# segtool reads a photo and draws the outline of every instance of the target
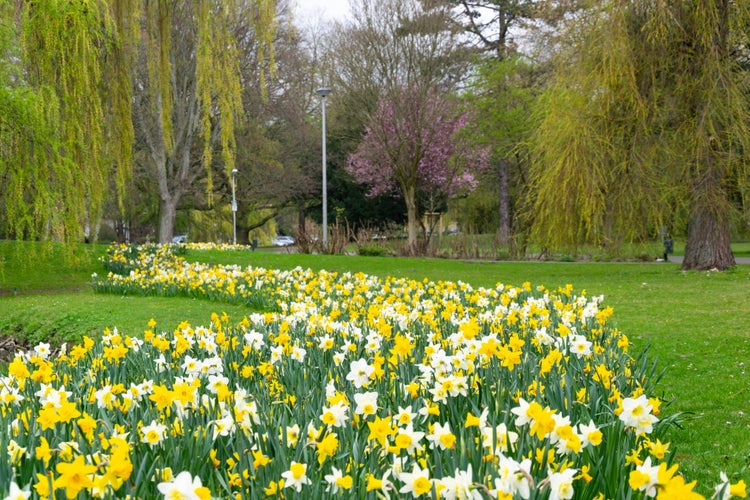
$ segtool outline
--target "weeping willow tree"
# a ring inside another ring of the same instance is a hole
[[[654,1],[611,0],[578,15],[569,37],[570,45],[558,55],[561,64],[540,104],[541,124],[532,141],[534,198],[529,211],[535,240],[550,247],[570,247],[584,243],[613,244],[645,238],[662,226],[688,226],[684,269],[724,269],[735,264],[729,242],[733,198],[747,181],[748,129],[747,72],[740,67],[738,51],[747,47],[750,16],[747,3],[726,0]]]
[[[176,0],[160,0],[144,2],[143,31],[139,52],[140,70],[136,71],[134,100],[135,104],[136,137],[147,152],[146,168],[158,189],[160,202],[158,240],[166,243],[173,237],[175,216],[183,195],[194,191],[196,182],[202,179],[209,206],[213,187],[213,171],[214,151],[220,151],[219,163],[228,178],[235,166],[235,122],[242,111],[239,41],[233,28],[239,23],[251,27],[262,59],[266,50],[270,54],[275,15],[275,2],[271,0],[202,0],[191,2]]]
[[[104,74],[103,78],[106,83],[105,105],[109,113],[106,131],[106,138],[110,160],[109,166],[114,172],[116,191],[120,212],[124,213],[125,209],[123,197],[126,192],[126,184],[133,172],[132,163],[135,135],[132,116],[132,82],[140,33],[141,0],[110,0],[111,14],[116,29],[113,36],[113,42],[104,54]]]
[[[109,5],[103,1],[75,1],[42,0],[33,2],[1,2],[3,34],[0,44],[4,66],[12,65],[15,71],[0,73],[0,142],[0,177],[3,181],[4,209],[2,213],[5,237],[80,241],[84,235],[93,236],[100,215],[111,164],[127,165],[118,156],[127,146],[119,150],[107,147],[108,124],[117,125],[104,120],[102,66],[103,56],[117,43],[114,37],[115,27],[109,14]]]
[[[20,44],[14,9],[10,1],[0,1],[0,194],[3,204],[1,215],[0,237],[19,235],[33,235],[39,228],[37,210],[44,210],[44,207],[33,207],[30,202],[36,187],[34,180],[44,169],[49,152],[33,146],[51,142],[53,132],[44,120],[45,108],[40,95],[21,83]],[[45,189],[44,182],[39,188]]]
[[[130,174],[134,147],[145,147],[161,202],[159,240],[171,240],[177,204],[202,171],[207,179],[206,192],[211,193],[213,152],[220,150],[220,163],[228,174],[234,167],[234,123],[241,110],[241,86],[238,47],[234,28],[238,22],[251,26],[262,59],[270,54],[276,3],[272,0],[43,0],[28,2],[0,0],[0,170],[3,235],[20,238],[80,241],[84,236],[95,238],[105,196],[114,182],[122,210],[126,182]]]

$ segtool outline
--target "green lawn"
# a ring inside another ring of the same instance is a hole
[[[728,272],[681,272],[677,263],[535,263],[531,262],[481,263],[446,260],[246,253],[194,252],[189,257],[196,260],[286,269],[298,266],[339,271],[359,271],[382,276],[389,275],[468,282],[475,286],[494,286],[497,282],[520,284],[525,281],[551,288],[571,283],[577,289],[596,295],[605,294],[605,303],[615,308],[614,322],[630,337],[636,352],[650,346],[650,354],[665,372],[660,384],[662,397],[674,401],[667,411],[689,413],[694,420],[674,432],[673,446],[678,446],[678,460],[686,477],[698,479],[700,484],[712,484],[717,481],[718,471],[741,472],[747,483],[750,472],[750,302],[750,265],[740,265]]]
[[[732,245],[732,249],[735,257],[750,257],[750,241],[742,241],[740,242],[734,242]]]
[[[493,286],[499,282],[518,285],[525,281],[550,288],[569,284],[590,294],[605,295],[605,303],[615,308],[614,322],[632,339],[634,353],[650,346],[650,354],[665,371],[659,394],[672,402],[665,412],[686,412],[695,418],[673,432],[672,445],[678,449],[677,459],[687,478],[699,480],[705,495],[717,481],[721,469],[750,483],[750,299],[750,265],[740,265],[726,273],[680,272],[678,264],[664,263],[641,264],[524,262],[484,263],[447,260],[305,255],[291,253],[190,251],[188,259],[220,264],[229,263],[284,269],[300,266],[339,272],[360,271],[381,276],[389,275],[467,282],[475,286]],[[85,285],[91,272],[102,272],[96,259],[104,250],[94,247],[71,262],[58,257],[20,272],[8,265],[10,244],[0,245],[6,260],[0,286],[6,292],[0,301],[0,336],[22,330],[36,340],[48,338],[68,340],[115,325],[126,334],[139,334],[152,316],[164,330],[174,328],[183,318],[197,324],[208,323],[211,312],[225,312],[237,320],[250,311],[246,308],[191,299],[126,297],[95,294]],[[6,293],[16,283],[20,283],[18,295]],[[45,293],[32,293],[35,287]],[[48,279],[54,286],[44,286]]]
[[[105,328],[117,328],[122,333],[133,336],[140,336],[147,327],[148,320],[155,318],[158,330],[173,331],[181,321],[187,321],[194,325],[208,325],[212,312],[225,312],[233,318],[241,318],[249,311],[247,307],[183,298],[116,296],[95,294],[89,290],[76,293],[6,297],[0,299],[0,336],[12,334],[27,338],[33,343],[50,340],[56,344],[79,341],[83,335],[96,336]]]
[[[101,267],[97,260],[106,253],[106,245],[88,245],[66,246],[55,244],[43,244],[0,240],[0,296],[16,293],[45,293],[78,290],[85,286],[94,270]]]

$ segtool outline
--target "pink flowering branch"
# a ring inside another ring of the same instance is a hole
[[[417,87],[409,87],[396,94],[392,100],[381,100],[366,129],[363,139],[355,153],[349,157],[348,170],[357,182],[369,186],[369,195],[373,196],[387,192],[402,191],[410,187],[419,192],[438,193],[452,196],[463,190],[473,190],[476,186],[475,173],[488,165],[488,152],[484,149],[467,145],[458,136],[458,132],[468,125],[468,113],[458,113],[454,102],[433,89],[421,93]]]

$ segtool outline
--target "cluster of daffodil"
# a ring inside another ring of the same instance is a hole
[[[253,247],[249,245],[226,243],[204,242],[186,242],[179,245],[188,250],[201,250],[199,251],[208,250],[233,251],[252,251]]]
[[[168,281],[228,295],[262,293],[271,308],[233,322],[225,315],[214,315],[206,328],[182,324],[172,332],[160,332],[153,320],[141,337],[124,336],[113,330],[51,356],[48,344],[17,355],[0,381],[1,449],[8,454],[0,466],[0,496],[139,498],[452,498],[549,499],[702,498],[679,472],[665,433],[672,418],[661,413],[661,401],[653,395],[653,367],[644,356],[630,356],[627,337],[610,324],[611,308],[602,306],[602,298],[573,293],[572,287],[550,290],[529,285],[474,288],[464,283],[418,281],[300,270],[286,272],[186,264],[167,247],[134,250],[123,248],[110,256],[128,275],[98,280],[101,288],[122,293],[156,293]],[[721,475],[715,498],[745,497],[745,485]]]
[[[207,264],[187,262],[182,256],[188,249],[188,245],[155,245],[133,246],[121,245],[110,248],[104,262],[109,271],[106,277],[93,276],[93,283],[95,290],[104,292],[167,296],[177,295],[202,298],[235,303],[246,303],[251,306],[267,309],[276,306],[269,301],[272,294],[299,273],[286,273],[260,268],[242,268],[238,266],[218,266]],[[308,271],[308,277],[313,275]]]

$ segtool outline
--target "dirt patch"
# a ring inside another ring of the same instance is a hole
[[[17,353],[32,351],[37,344],[33,344],[24,338],[11,335],[0,336],[0,364],[7,364],[13,361]],[[62,345],[55,344],[51,344],[49,354],[47,359],[54,359],[58,357],[62,350]]]
[[[26,351],[31,348],[30,343],[25,339],[18,338],[13,336],[0,337],[0,363],[10,363],[13,359],[16,353],[20,351]]]

